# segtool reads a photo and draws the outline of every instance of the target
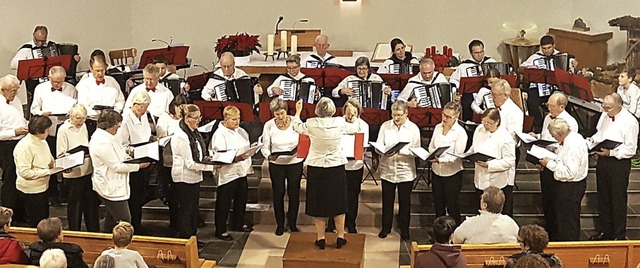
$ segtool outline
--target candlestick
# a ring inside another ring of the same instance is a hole
[[[297,35],[291,35],[291,55],[296,55],[297,53],[297,49],[298,39]]]
[[[268,34],[267,39],[267,55],[269,56],[273,56],[274,54],[274,38],[275,38],[274,34]]]

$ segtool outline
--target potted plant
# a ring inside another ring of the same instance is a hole
[[[262,46],[259,42],[259,35],[251,35],[245,32],[246,33],[237,33],[234,35],[224,35],[218,39],[215,47],[215,51],[219,59],[220,55],[226,51],[233,53],[234,57],[244,57],[249,58],[252,52],[260,52],[258,48]]]

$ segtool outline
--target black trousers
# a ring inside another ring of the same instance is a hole
[[[471,105],[474,101],[474,99],[473,94],[462,94],[460,102],[461,102],[462,110],[462,115],[461,119],[466,122],[467,121],[471,121],[473,118],[474,112],[472,108],[471,109]]]
[[[130,177],[129,184],[131,193],[128,202],[131,218],[131,223],[135,230],[138,235],[144,233],[141,225],[142,215],[142,208],[147,201],[146,195],[146,191],[148,184],[151,168],[147,167],[149,168],[141,169],[139,171],[130,173]]]
[[[432,171],[432,187],[434,198],[434,204],[436,217],[445,216],[448,211],[449,216],[455,220],[458,226],[461,224],[461,216],[459,202],[459,197],[462,185],[462,178],[463,172],[461,171],[451,176],[444,177],[436,174]]]
[[[269,171],[272,185],[274,210],[277,226],[284,229],[285,218],[284,203],[285,187],[288,197],[287,224],[291,227],[296,227],[299,208],[300,196],[300,185],[303,169],[303,162],[290,165],[280,165],[272,163],[269,163]]]
[[[248,187],[247,177],[245,176],[234,180],[223,185],[219,185],[217,188],[217,194],[214,217],[216,230],[215,231],[215,235],[221,235],[227,232],[227,222],[233,201],[232,224],[232,230],[239,230],[243,227],[247,201]]]
[[[60,192],[58,188],[59,181],[58,180],[58,176],[62,176],[59,172],[58,174],[54,174],[50,176],[49,185],[47,190],[48,192],[48,196],[51,200],[56,201],[59,203],[61,202],[60,197]],[[56,154],[56,137],[51,136],[47,136],[46,139],[45,139],[49,147],[51,154],[55,159]]]
[[[173,185],[172,190],[176,196],[180,197],[173,203],[177,205],[177,237],[184,238],[188,238],[194,235],[196,235],[198,223],[199,201],[200,183],[189,184],[189,183],[178,182]]]
[[[99,206],[100,202],[97,194],[92,188],[91,174],[77,178],[73,178],[65,179],[65,182],[68,187],[69,191],[67,210],[67,214],[69,225],[69,230],[80,231],[83,215],[87,231],[92,232],[100,232],[99,219]]]
[[[557,182],[556,186],[556,193],[562,193],[557,195],[556,196],[555,208],[557,223],[556,228],[557,232],[555,241],[578,241],[580,238],[580,223],[581,201],[584,195],[586,188],[586,178],[581,181],[579,182]]]
[[[24,210],[28,219],[29,227],[36,228],[39,222],[44,219],[49,218],[49,209],[48,196],[46,190],[45,192],[34,194],[28,194],[20,192],[19,197],[23,204]]]
[[[630,159],[619,160],[613,157],[599,157],[597,162],[596,173],[598,200],[599,222],[600,231],[605,234],[606,239],[625,239],[626,235],[627,199],[627,189],[628,187],[631,163]]]
[[[382,231],[387,232],[391,232],[393,221],[394,205],[396,190],[397,188],[398,196],[399,209],[397,217],[398,227],[402,235],[409,235],[410,217],[410,196],[413,185],[412,181],[397,183],[393,183],[382,179]]]
[[[356,222],[358,213],[359,195],[361,191],[361,187],[362,179],[364,171],[364,167],[357,170],[346,170],[347,201],[347,212],[345,216],[345,228],[347,228],[349,232],[355,233],[356,229]],[[333,217],[329,217],[327,227],[332,230],[335,230],[335,223]]]
[[[539,95],[538,89],[539,88],[536,87],[527,89],[528,97],[526,101],[529,113],[529,115],[534,117],[533,132],[539,133],[542,131],[542,127],[544,118],[545,108],[542,104],[548,100],[549,96],[545,96],[541,97]]]
[[[513,218],[513,190],[514,186],[513,186],[508,185],[502,188],[501,189],[505,196],[505,200],[501,214],[507,215]],[[476,190],[476,194],[478,198],[478,208],[480,208],[480,204],[482,193],[483,195],[483,190],[477,189]]]
[[[12,141],[0,141],[0,167],[2,170],[2,185],[0,189],[0,203],[5,207],[13,209],[14,213],[12,217],[13,221],[25,221],[26,214],[21,201],[19,197],[20,193],[16,187],[17,174],[16,173],[16,168],[13,156],[13,151],[19,140]]]
[[[558,188],[556,187],[559,182],[556,181],[554,177],[553,172],[546,168],[540,172],[540,181],[542,202],[545,222],[545,229],[547,230],[549,237],[550,241],[556,241],[558,232],[556,228],[558,223],[556,216],[556,212],[557,192]]]
[[[131,216],[128,202],[127,200],[117,201],[112,201],[105,199],[101,197],[102,202],[105,204],[106,211],[105,215],[103,232],[108,233],[112,233],[112,229],[115,227],[118,222],[122,221],[131,222]],[[139,235],[138,230],[134,229],[134,233]]]

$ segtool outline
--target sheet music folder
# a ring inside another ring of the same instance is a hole
[[[73,154],[80,151],[83,151],[85,155],[88,155],[89,153],[89,148],[86,146],[80,145],[67,151],[68,154]]]
[[[430,153],[422,147],[410,148],[409,149],[414,155],[425,161],[429,161],[439,157],[451,146],[443,146],[445,147],[440,147]]]
[[[130,146],[133,147],[133,159],[127,160],[123,163],[129,163],[133,164],[146,163],[157,162],[159,159],[159,144],[158,140],[153,142],[147,142],[135,144],[131,144]]]
[[[375,142],[370,142],[368,143],[383,154],[387,154],[396,153],[400,151],[405,145],[409,144],[409,142],[400,142],[387,146],[381,143]]]
[[[289,151],[283,151],[271,152],[271,155],[276,156],[291,156],[296,155],[297,149],[298,148],[296,145],[296,147]]]
[[[72,55],[61,55],[57,56],[41,58],[25,60],[20,60],[18,64],[17,77],[21,81],[38,78],[47,77],[51,68],[55,66],[62,66],[68,73],[71,62]]]
[[[140,59],[140,63],[138,69],[142,70],[148,64],[153,63],[154,58],[159,55],[164,55],[166,58],[169,64],[178,66],[187,64],[187,57],[189,46],[177,46],[173,47],[167,47],[163,48],[151,49],[143,51]]]
[[[76,152],[71,154],[57,159],[55,161],[55,168],[59,168],[63,169],[59,172],[66,170],[79,166],[83,165],[85,160],[84,153],[83,151],[78,151]]]
[[[534,145],[531,149],[527,151],[527,154],[525,160],[530,162],[534,164],[539,164],[541,159],[546,158],[552,159],[557,159],[557,155],[556,154],[541,147]]]
[[[449,154],[459,158],[463,160],[463,161],[472,162],[480,162],[478,161],[486,162],[495,159],[495,157],[489,156],[478,152],[474,153],[467,153],[460,155],[453,153],[446,152]]]
[[[515,132],[519,139],[526,144],[533,144],[539,146],[545,147],[549,145],[557,143],[557,141],[546,140],[540,139],[535,138],[528,134],[520,132]]]
[[[621,142],[614,141],[607,139],[595,145],[590,149],[589,150],[590,153],[595,152],[601,151],[601,149],[607,149],[611,150],[616,148],[623,143]]]
[[[214,165],[221,165],[230,164],[234,162],[236,156],[241,156],[243,155],[247,157],[251,157],[257,153],[261,148],[263,144],[258,144],[260,145],[246,147],[241,149],[236,149],[230,150],[220,151],[213,153],[212,151],[211,161],[204,160],[199,163]]]

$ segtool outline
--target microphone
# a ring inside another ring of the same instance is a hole
[[[205,72],[209,72],[209,70],[204,66],[198,64],[194,64],[193,67],[196,67],[201,68],[205,70],[207,71]]]
[[[275,34],[278,34],[279,25],[280,23],[284,18],[283,16],[279,16],[278,20],[275,27]]]

